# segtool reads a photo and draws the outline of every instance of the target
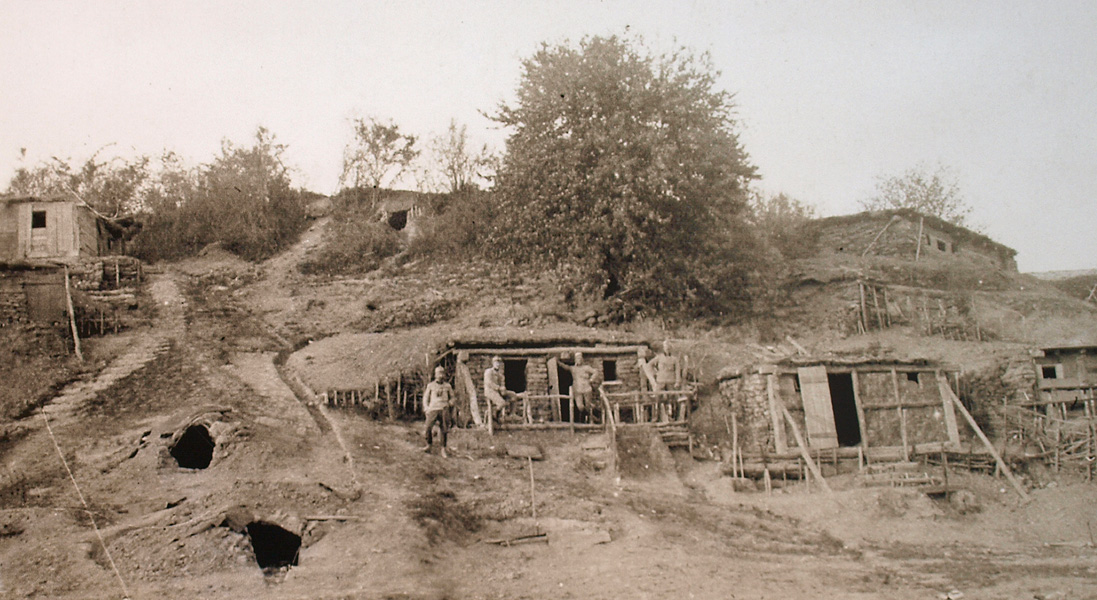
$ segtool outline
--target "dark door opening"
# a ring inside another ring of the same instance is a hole
[[[827,376],[832,405],[836,433],[839,446],[846,447],[855,446],[861,443],[862,439],[857,412],[851,373],[828,373]]]
[[[504,366],[505,388],[516,393],[521,393],[527,390],[526,370],[527,360],[523,359],[508,359],[504,361]]]
[[[569,396],[573,380],[572,376],[570,371],[562,367],[558,366],[559,393],[564,396]],[[566,397],[560,399],[560,412],[562,421],[571,421],[570,408],[570,399]]]

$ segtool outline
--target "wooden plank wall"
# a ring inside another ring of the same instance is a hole
[[[837,447],[836,431],[827,374],[825,366],[799,367],[798,374],[800,381],[805,418],[807,425],[807,434],[808,442],[812,448],[830,448]]]

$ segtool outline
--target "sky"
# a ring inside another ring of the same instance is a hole
[[[94,154],[128,157],[175,151],[194,164],[211,161],[225,140],[247,145],[259,125],[269,128],[284,145],[295,184],[326,194],[337,190],[343,150],[356,116],[390,120],[424,140],[443,132],[452,118],[468,127],[469,138],[502,152],[507,134],[484,115],[514,98],[524,60],[542,44],[572,43],[587,35],[638,35],[656,52],[679,45],[710,54],[722,88],[735,94],[740,140],[763,178],[756,185],[766,193],[784,193],[813,205],[825,216],[857,212],[881,176],[897,175],[918,164],[950,167],[972,209],[971,221],[994,240],[1016,249],[1022,272],[1097,268],[1097,1],[836,1],[562,0],[350,2],[226,1],[161,2],[0,0],[0,189],[17,169],[57,156],[80,163]]]

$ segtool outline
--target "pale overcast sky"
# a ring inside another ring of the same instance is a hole
[[[323,193],[334,193],[351,117],[371,115],[395,121],[406,131],[426,137],[442,131],[452,117],[468,125],[471,137],[502,150],[504,135],[480,114],[513,97],[522,61],[543,41],[555,43],[589,34],[637,33],[659,50],[676,42],[711,54],[724,88],[736,94],[744,145],[763,176],[760,187],[814,203],[825,216],[855,212],[881,174],[897,174],[920,162],[952,166],[973,209],[973,219],[990,237],[1017,250],[1022,271],[1097,268],[1097,2],[977,1],[640,1],[234,2],[0,1],[0,183],[6,182],[20,162],[21,147],[31,165],[54,154],[81,162],[105,144],[112,153],[157,155],[170,148],[195,163],[211,160],[224,138],[246,144],[258,124],[266,125],[284,144],[298,184]]]

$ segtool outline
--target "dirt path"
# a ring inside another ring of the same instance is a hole
[[[179,340],[185,332],[184,311],[186,302],[179,290],[176,282],[169,274],[153,275],[149,287],[149,293],[158,310],[158,316],[150,331],[141,336],[122,354],[116,358],[91,381],[81,381],[69,385],[39,410],[57,425],[65,425],[86,402],[142,368],[161,354],[173,343]]]

